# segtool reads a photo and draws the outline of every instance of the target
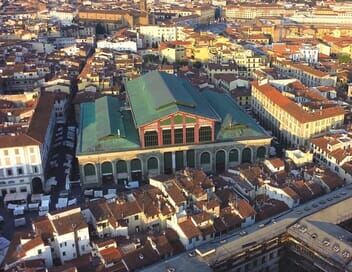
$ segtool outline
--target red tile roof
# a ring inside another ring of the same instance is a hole
[[[328,118],[333,117],[344,115],[344,111],[342,107],[338,106],[328,108],[313,112],[309,112],[305,110],[298,105],[287,97],[281,94],[281,92],[274,87],[269,84],[258,85],[258,82],[253,82],[251,86],[263,94],[270,100],[281,108],[301,123],[306,123]]]
[[[201,234],[199,230],[192,221],[191,219],[188,219],[180,223],[179,224],[179,225],[182,231],[188,239],[190,239],[198,236]]]

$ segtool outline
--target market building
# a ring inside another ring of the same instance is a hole
[[[191,85],[187,80],[162,72],[154,71],[126,83],[126,101],[121,101],[114,97],[105,96],[91,102],[81,104],[80,123],[80,131],[77,148],[77,157],[79,162],[82,185],[87,187],[100,185],[104,182],[116,182],[120,180],[142,180],[150,176],[165,174],[171,174],[186,167],[195,168],[200,168],[207,172],[221,172],[240,163],[257,161],[266,158],[271,137],[233,101],[231,97],[224,92],[207,89],[201,91]]]

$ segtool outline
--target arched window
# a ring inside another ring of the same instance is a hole
[[[212,131],[211,127],[201,127],[199,130],[199,141],[202,142],[206,142],[211,141],[212,137]]]
[[[38,177],[36,177],[32,179],[32,187],[33,193],[42,193],[43,191],[42,180]]]
[[[155,131],[147,131],[146,133],[145,131],[144,137],[144,141],[145,147],[154,146],[158,146],[158,133]]]
[[[148,170],[153,170],[158,169],[158,162],[157,158],[153,157],[149,158],[147,162],[147,166]]]
[[[103,175],[109,175],[113,173],[112,167],[112,163],[110,162],[104,162],[104,164],[103,162],[101,166],[102,174]]]
[[[84,175],[87,176],[95,176],[96,174],[95,166],[92,164],[86,164],[84,167]]]
[[[141,169],[141,161],[138,159],[133,159],[131,162],[131,171],[141,171],[142,167]]]
[[[208,152],[203,152],[201,155],[200,159],[200,163],[203,164],[210,164],[210,153]]]
[[[187,150],[186,157],[187,163],[187,167],[189,167],[194,168],[195,166],[195,154],[194,150]]]
[[[266,154],[266,148],[262,146],[258,148],[257,151],[257,159],[264,159]]]
[[[239,158],[239,153],[237,149],[232,149],[231,151],[230,149],[229,156],[229,162],[238,162]]]
[[[122,160],[120,160],[116,163],[117,173],[127,173],[127,165],[126,161]]]
[[[251,163],[252,161],[252,154],[251,149],[247,147],[248,148],[244,148],[242,152],[242,163]]]
[[[216,170],[217,172],[221,172],[225,170],[226,164],[226,156],[225,151],[221,150],[220,150],[216,152]]]

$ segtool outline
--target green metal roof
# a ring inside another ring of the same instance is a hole
[[[119,100],[115,97],[105,96],[98,99],[94,102],[82,103],[81,108],[80,133],[77,148],[77,153],[86,153],[104,151],[118,151],[136,149],[140,147],[138,133],[134,125],[132,116],[130,111],[121,111],[121,106]]]
[[[216,141],[232,141],[236,140],[269,137],[262,128],[239,107],[228,94],[208,89],[201,91],[196,89],[183,79],[164,73],[152,72],[128,83],[127,91],[129,96],[132,110],[122,110],[120,101],[116,97],[106,96],[99,98],[95,102],[81,103],[80,134],[78,138],[77,154],[135,150],[140,148],[137,126],[151,122],[172,113],[185,112],[209,118],[216,120]]]
[[[147,124],[173,113],[180,112],[184,112],[197,115],[216,120],[219,120],[219,117],[213,109],[209,105],[197,89],[190,84],[187,80],[178,77],[164,72],[154,71],[126,83],[126,89],[132,109],[135,122],[137,127]]]
[[[96,124],[96,135],[98,139],[101,139],[108,136],[119,135],[122,137],[126,136],[122,118],[120,111],[119,112],[120,106],[118,99],[112,99],[108,96],[106,96],[96,100],[95,105],[95,120],[100,120]]]
[[[242,109],[228,94],[220,92],[215,91],[210,89],[205,89],[207,90],[202,91],[202,94],[207,100],[211,106],[221,117],[222,121],[216,124],[216,140],[232,140],[242,138],[249,138],[262,137],[268,136],[264,130],[250,117]]]

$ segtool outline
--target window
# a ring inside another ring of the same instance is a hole
[[[135,215],[134,219],[137,220],[139,219],[139,216],[137,215]]]
[[[167,145],[171,144],[171,130],[167,129],[168,130],[163,130],[162,133],[163,141],[163,145]]]
[[[38,173],[38,167],[36,166],[32,166],[33,173]]]
[[[189,239],[189,244],[193,243],[192,242],[192,238]]]
[[[155,131],[147,131],[149,132],[145,132],[144,137],[144,143],[146,147],[151,146],[157,146],[158,144],[158,133]]]
[[[237,149],[232,149],[229,153],[229,162],[237,162],[239,159],[239,154]]]
[[[186,143],[194,143],[194,128],[186,128]]]
[[[64,255],[62,256],[66,256],[66,252],[64,250],[62,254]]]
[[[36,160],[36,155],[30,155],[30,160],[32,163],[36,163],[37,159]]]
[[[17,167],[17,173],[18,175],[22,175],[23,174],[23,170],[20,166],[18,169]]]
[[[182,128],[180,129],[176,129],[174,130],[175,140],[175,144],[182,144],[183,142],[183,130]]]
[[[201,154],[200,161],[201,164],[210,164],[210,154],[207,152],[205,152]]]
[[[16,160],[16,164],[21,164],[21,157],[17,156],[15,158]]]
[[[19,149],[15,149],[15,154],[18,155],[19,155]]]
[[[38,249],[38,255],[42,254],[42,250],[40,249]]]
[[[92,164],[86,164],[84,167],[84,172],[85,176],[94,176],[96,175],[95,166]]]
[[[7,169],[7,176],[12,176],[13,174],[13,173],[12,169]]]
[[[27,188],[25,187],[21,187],[20,190],[20,192],[27,192]]]
[[[206,142],[211,141],[212,137],[212,131],[211,127],[201,127],[199,130],[199,141],[202,142]]]
[[[9,154],[8,150],[4,150],[4,156],[8,156]]]

